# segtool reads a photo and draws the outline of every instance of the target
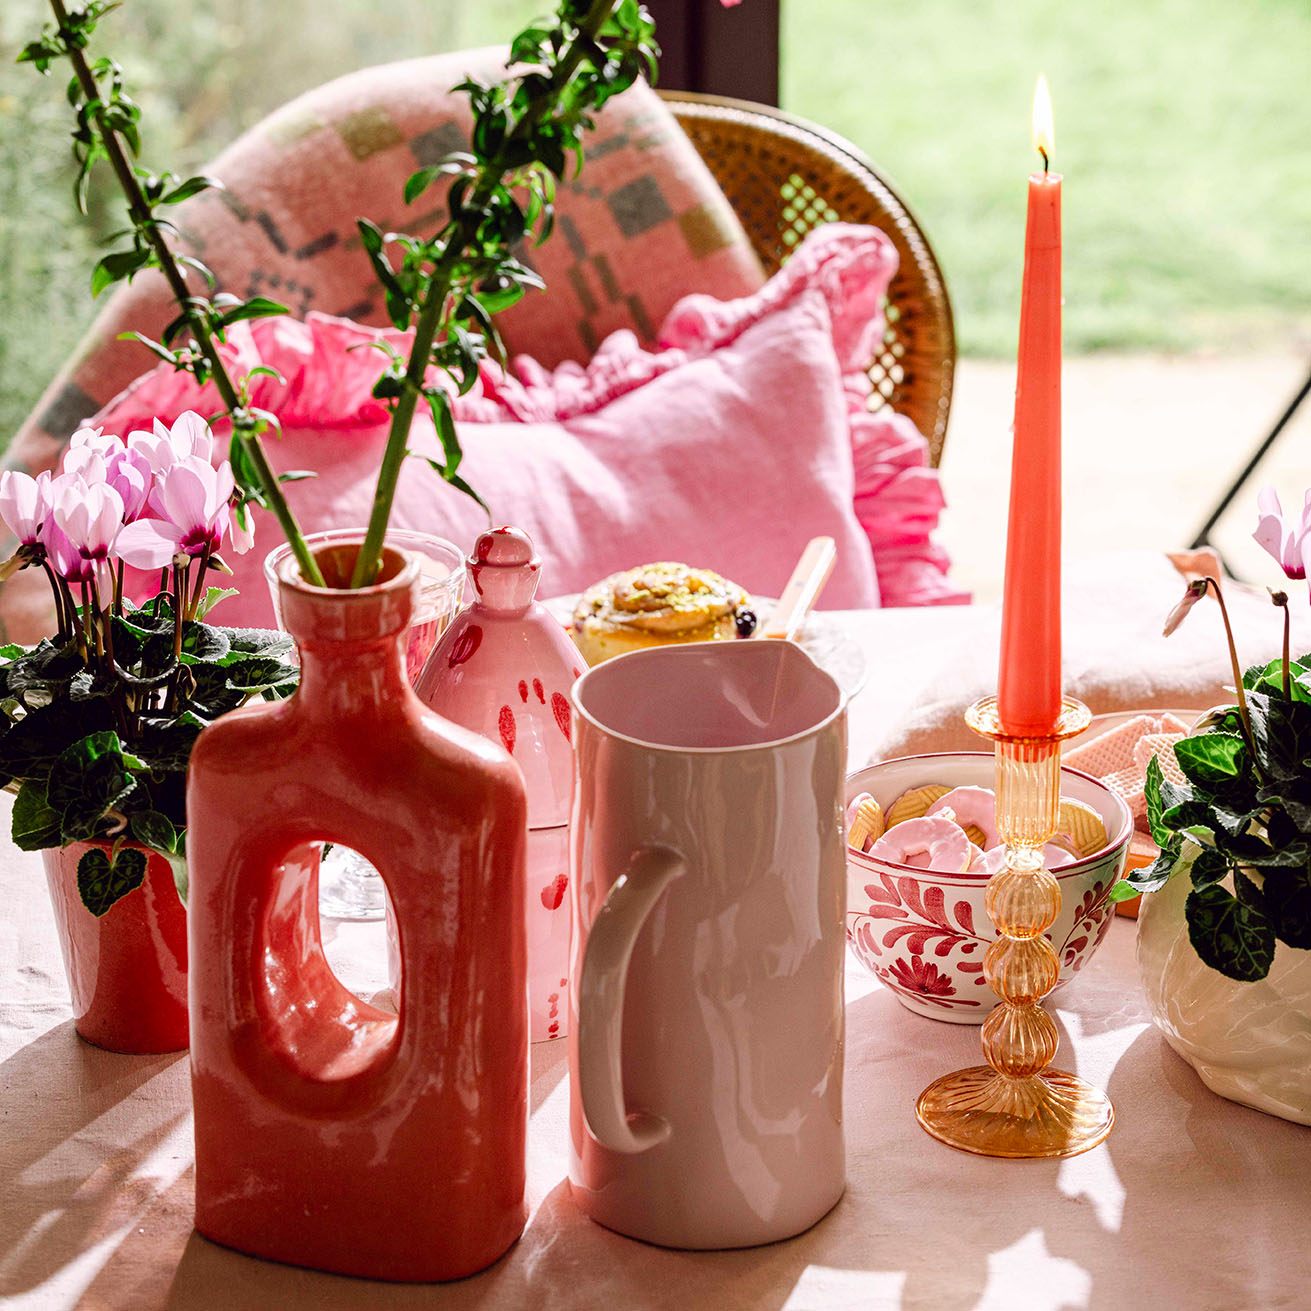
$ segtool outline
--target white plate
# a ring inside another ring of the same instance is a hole
[[[867,664],[862,650],[836,619],[821,611],[808,616],[798,643],[817,665],[831,675],[849,697],[855,696],[865,684],[868,674]],[[547,599],[542,603],[565,627],[569,627],[578,596],[562,596]],[[761,624],[765,623],[777,602],[776,598],[754,597],[749,601]]]

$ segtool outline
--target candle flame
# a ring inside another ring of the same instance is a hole
[[[1050,93],[1045,76],[1040,74],[1038,78],[1033,101],[1032,120],[1032,138],[1034,147],[1043,155],[1044,169],[1048,167],[1049,161],[1054,148],[1054,120]]]

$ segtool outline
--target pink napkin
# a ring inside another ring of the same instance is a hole
[[[1165,777],[1176,783],[1183,783],[1184,779],[1172,749],[1173,744],[1188,734],[1189,725],[1174,715],[1168,714],[1157,716],[1142,714],[1107,732],[1069,748],[1064,752],[1062,763],[1096,777],[1121,796],[1129,807],[1139,828],[1144,827],[1146,818],[1145,784],[1147,767],[1153,756],[1157,757]]]

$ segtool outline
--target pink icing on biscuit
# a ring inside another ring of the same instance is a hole
[[[905,821],[892,827],[870,847],[868,854],[880,859],[914,867],[954,873],[963,872],[969,867],[974,848],[960,826],[946,818],[927,816]]]
[[[995,794],[992,789],[972,786],[961,786],[950,791],[933,804],[927,812],[927,816],[936,816],[949,811],[955,823],[964,828],[972,825],[978,828],[985,838],[985,849],[995,846],[999,841],[995,817],[996,803]]]

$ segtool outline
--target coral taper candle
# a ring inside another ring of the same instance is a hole
[[[998,715],[1006,732],[1042,735],[1050,732],[1061,714],[1061,631],[1060,602],[1061,504],[1061,176],[1047,171],[1053,140],[1051,104],[1045,79],[1040,77],[1034,100],[1033,141],[1043,158],[1043,172],[1030,175],[1020,327],[1011,489],[1003,606]]]

